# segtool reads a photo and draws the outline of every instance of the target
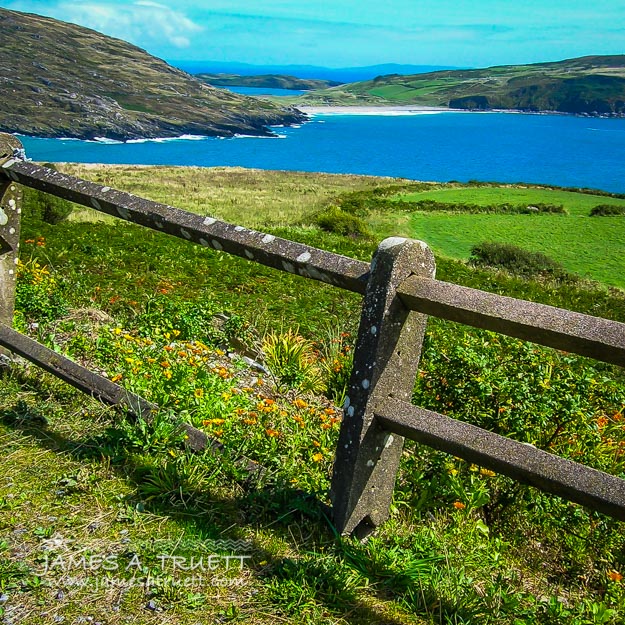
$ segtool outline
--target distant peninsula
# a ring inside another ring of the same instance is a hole
[[[269,74],[259,75],[251,75],[199,73],[194,76],[210,85],[217,86],[233,87],[233,86],[295,90],[314,90],[323,89],[343,84],[337,81],[317,79],[303,79],[288,75]]]
[[[625,55],[590,56],[556,62],[465,70],[449,70],[410,75],[391,74],[379,76],[371,80],[352,83],[313,92],[289,101],[299,106],[383,106],[414,105],[469,110],[513,110],[529,112],[552,112],[596,116],[625,116]]]
[[[0,81],[3,100],[0,109],[0,131],[40,137],[92,139],[100,137],[122,141],[141,138],[173,137],[188,134],[212,136],[231,136],[238,134],[271,136],[268,126],[298,123],[305,118],[299,111],[212,87],[135,46],[82,27],[33,14],[21,13],[0,8]]]

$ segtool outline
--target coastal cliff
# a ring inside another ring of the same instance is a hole
[[[272,135],[267,126],[300,122],[304,117],[299,111],[214,88],[132,45],[85,28],[32,14],[21,13],[0,8],[0,84],[3,97],[0,109],[0,131],[43,137],[69,137],[83,139],[102,137],[119,140],[179,136],[185,134],[216,136],[232,136],[236,134]]]

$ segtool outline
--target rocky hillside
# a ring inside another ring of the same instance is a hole
[[[304,118],[297,110],[280,108],[269,103],[213,88],[132,45],[85,28],[36,15],[0,9],[0,92],[3,96],[0,108],[0,131],[15,132],[42,137],[72,137],[86,139],[97,137],[125,140],[136,138],[170,137],[185,134],[230,136],[236,133],[262,135],[270,134],[266,125],[297,123]]]
[[[305,90],[322,89],[343,84],[336,81],[317,79],[303,79],[288,75],[267,74],[259,75],[245,75],[216,73],[200,73],[195,76],[208,84],[216,86],[238,86],[258,88],[264,88],[298,90]]]
[[[394,75],[379,76],[372,80],[354,83],[318,92],[302,99],[301,104],[409,104],[480,110],[497,109],[513,109],[527,111],[553,111],[576,114],[625,116],[625,55],[608,56],[591,56],[557,62],[512,66],[503,66],[472,70],[452,70],[413,75]]]

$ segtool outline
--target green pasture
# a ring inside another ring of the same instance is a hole
[[[468,259],[472,246],[483,241],[493,241],[513,244],[528,250],[544,253],[561,263],[566,269],[579,275],[608,285],[625,288],[625,220],[621,217],[588,217],[591,208],[599,204],[625,205],[623,199],[558,190],[502,187],[453,187],[397,196],[404,200],[415,201],[429,199],[447,203],[461,202],[481,205],[503,203],[530,205],[536,203],[563,204],[569,215],[528,215],[472,214],[434,212],[417,212],[401,216],[384,214],[376,216],[377,226],[387,233],[392,232],[424,240],[439,254],[458,259]]]

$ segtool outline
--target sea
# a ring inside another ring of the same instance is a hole
[[[104,140],[90,141],[21,137],[28,158],[38,161],[162,165],[233,166],[277,170],[292,170],[374,175],[428,181],[471,181],[523,182],[572,187],[588,187],[625,194],[625,119],[590,118],[562,115],[485,112],[394,112],[381,110],[373,114],[315,114],[305,123],[290,127],[273,127],[273,138],[242,136],[219,138],[185,136],[174,139],[139,140],[122,143]]]

